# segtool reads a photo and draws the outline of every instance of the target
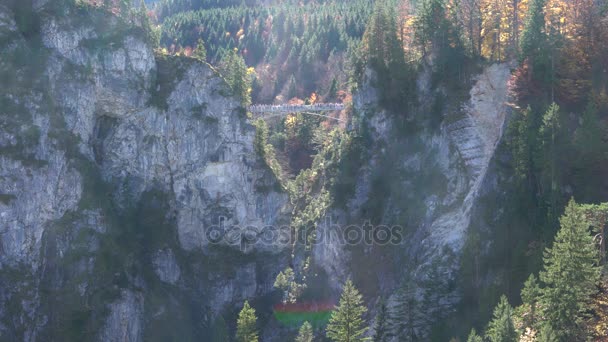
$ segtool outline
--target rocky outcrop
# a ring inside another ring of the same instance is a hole
[[[471,214],[471,209],[479,195],[479,189],[482,184],[491,160],[502,135],[508,107],[506,103],[508,99],[507,82],[510,76],[510,68],[505,64],[493,64],[476,77],[475,83],[470,92],[470,100],[464,107],[462,113],[443,127],[466,170],[467,186],[460,187],[461,191],[452,192],[464,197],[460,206],[454,210],[444,214],[435,221],[430,228],[433,240],[452,246],[458,251],[465,242],[465,234],[470,222]]]
[[[285,195],[274,192],[260,193],[256,189],[265,185],[266,170],[260,167],[253,149],[254,129],[246,124],[237,101],[219,94],[220,90],[225,87],[222,80],[207,66],[194,62],[184,73],[167,100],[168,110],[164,111],[154,108],[133,109],[127,114],[107,116],[98,133],[103,135],[99,140],[97,159],[101,161],[102,174],[117,186],[117,190],[129,187],[128,193],[115,192],[123,203],[133,196],[137,197],[152,185],[159,185],[174,195],[179,239],[182,247],[188,250],[205,248],[210,243],[207,235],[209,227],[253,227],[260,228],[275,224],[286,201]],[[281,252],[276,246],[260,244],[265,250]],[[240,240],[235,246],[240,249]]]
[[[350,225],[362,226],[367,222],[403,227],[403,241],[395,246],[382,247],[370,245],[351,246],[338,243],[313,245],[314,264],[327,275],[327,281],[337,294],[346,278],[353,277],[362,290],[375,297],[380,293],[387,296],[405,283],[414,284],[417,296],[424,296],[427,291],[442,292],[440,299],[420,315],[431,315],[430,320],[438,320],[448,315],[458,299],[458,290],[449,284],[457,275],[459,267],[459,256],[467,238],[467,234],[490,165],[501,137],[507,113],[507,81],[510,75],[509,66],[497,63],[486,68],[474,78],[469,98],[457,106],[445,106],[434,112],[434,99],[448,97],[443,89],[429,89],[428,72],[420,74],[418,85],[423,110],[419,116],[412,117],[399,127],[396,113],[389,113],[379,108],[376,92],[370,87],[364,87],[354,99],[354,106],[368,124],[366,133],[373,143],[368,160],[360,169],[354,196],[343,209],[332,208],[316,229],[322,235],[332,230],[338,234]],[[436,289],[430,289],[428,283],[434,278],[442,278],[443,284],[435,284]],[[429,331],[422,330],[417,333],[422,336]],[[373,73],[368,72],[367,79],[373,78]]]
[[[0,100],[0,279],[0,336],[12,336],[16,340],[36,341],[39,333],[56,340],[92,338],[89,333],[104,341],[140,341],[146,339],[149,324],[170,314],[190,312],[188,296],[214,299],[214,312],[220,312],[236,301],[273,291],[271,286],[259,286],[256,281],[270,281],[283,266],[263,261],[270,258],[282,263],[283,247],[249,240],[245,250],[241,241],[209,240],[209,228],[231,229],[237,236],[248,227],[260,234],[263,227],[279,224],[284,219],[287,196],[277,190],[275,179],[253,150],[255,130],[223,79],[208,65],[192,59],[155,55],[143,30],[97,9],[84,10],[65,2],[38,2],[35,9],[25,4],[0,5],[0,83],[3,89]],[[220,256],[238,259],[224,271],[237,273],[228,295],[223,295],[225,280],[206,276]],[[174,298],[159,299],[158,282],[174,287]],[[243,250],[250,254],[249,260],[238,261]],[[13,272],[18,268],[25,271],[21,276]],[[20,5],[18,18],[12,12]],[[54,300],[67,303],[59,308]],[[274,267],[257,267],[261,262]]]
[[[0,4],[0,39],[7,39],[11,35],[17,30],[16,24],[12,12],[4,4]]]
[[[153,260],[154,268],[155,272],[161,281],[171,284],[175,285],[180,278],[181,275],[181,271],[178,264],[176,259],[171,249],[167,248],[168,249],[159,250],[155,255]]]
[[[142,294],[136,294],[130,291],[124,291],[120,300],[110,305],[110,313],[107,319],[100,336],[99,341],[123,342],[124,341],[142,341],[144,325],[143,320],[144,302]]]

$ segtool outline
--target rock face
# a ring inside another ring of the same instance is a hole
[[[411,128],[399,126],[394,114],[379,109],[373,88],[365,87],[355,98],[355,108],[367,121],[372,144],[368,162],[362,166],[356,185],[355,195],[347,204],[347,209],[332,209],[318,227],[319,232],[335,231],[352,224],[361,226],[366,222],[388,224],[403,228],[403,239],[401,243],[386,247],[371,246],[346,246],[339,244],[321,244],[313,247],[314,264],[327,275],[328,281],[338,294],[342,283],[350,277],[372,296],[389,294],[406,283],[417,284],[416,296],[432,296],[432,291],[442,293],[442,298],[424,310],[436,321],[450,313],[450,309],[458,300],[458,290],[449,284],[459,271],[459,260],[487,173],[502,135],[507,113],[507,82],[511,73],[506,64],[496,64],[486,68],[474,78],[469,98],[457,106],[444,106],[439,113],[431,111],[433,98],[444,95],[441,89],[429,90],[428,74],[423,73],[418,84],[423,110],[419,117],[413,117],[404,125],[422,124]],[[434,277],[444,279],[444,284],[435,284],[432,290],[428,284]],[[439,120],[428,119],[434,115],[441,115]],[[422,330],[417,333],[422,336],[429,331]]]
[[[470,210],[479,196],[479,191],[494,153],[502,135],[508,108],[506,104],[508,99],[507,82],[510,76],[509,67],[505,64],[495,64],[485,69],[476,79],[475,83],[470,92],[470,99],[463,109],[463,115],[443,127],[456,150],[460,160],[466,170],[467,185],[460,188],[466,192],[457,192],[465,195],[461,206],[454,211],[448,212],[434,221],[430,229],[432,233],[432,239],[441,243],[450,245],[459,250],[465,240],[464,234],[469,225],[471,216]]]
[[[106,341],[119,342],[126,341],[141,341],[143,334],[143,296],[133,293],[129,291],[125,291],[119,301],[110,305],[110,313],[102,332],[99,341]]]
[[[171,249],[159,250],[155,256],[153,262],[155,271],[160,280],[167,283],[175,285],[180,278],[181,272],[174,255]]]
[[[3,89],[0,100],[0,340],[74,340],[131,341],[189,338],[185,335],[151,337],[155,320],[166,320],[166,314],[177,320],[198,305],[190,333],[196,335],[212,317],[203,312],[206,305],[188,298],[214,298],[214,310],[219,313],[240,298],[267,294],[273,288],[266,285],[282,267],[284,248],[249,240],[246,250],[250,257],[242,257],[241,231],[250,226],[259,234],[262,227],[276,225],[283,221],[288,196],[275,190],[276,180],[254,152],[255,130],[223,80],[210,66],[188,58],[156,57],[142,29],[94,9],[83,10],[62,1],[37,2],[35,9],[25,4],[0,5],[0,84]],[[230,229],[239,239],[210,241],[207,233],[211,228]],[[221,280],[210,275],[217,271],[218,258],[233,258]],[[220,285],[236,273],[229,296]],[[175,288],[172,294],[161,290],[161,284]]]

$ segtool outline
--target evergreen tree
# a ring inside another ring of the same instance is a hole
[[[575,142],[576,160],[574,164],[575,178],[576,181],[574,189],[578,191],[574,195],[581,195],[577,198],[585,197],[585,201],[591,201],[595,202],[602,199],[601,192],[596,189],[601,189],[602,169],[607,156],[608,149],[603,140],[606,130],[603,120],[599,119],[595,106],[591,101],[582,116],[582,125],[576,130],[574,142]]]
[[[383,73],[387,72],[386,68],[387,56],[387,37],[389,34],[389,26],[385,1],[380,0],[375,2],[373,13],[367,26],[363,37],[364,47],[366,51],[366,59],[370,65],[379,73]]]
[[[351,342],[366,341],[367,339],[363,336],[367,329],[363,320],[363,315],[367,310],[363,304],[362,296],[349,279],[345,284],[338,306],[333,312],[327,327],[327,334],[328,338],[335,342]]]
[[[291,75],[288,81],[288,88],[287,95],[287,99],[291,99],[297,96],[297,83],[295,77],[292,75]]]
[[[541,297],[542,316],[544,321],[560,340],[574,341],[581,334],[584,315],[583,315],[592,294],[597,291],[596,286],[599,279],[600,269],[597,265],[598,253],[589,230],[589,224],[583,212],[572,199],[566,207],[564,215],[560,219],[560,229],[556,236],[552,247],[547,249],[543,258],[544,264],[543,270],[540,274],[540,278],[544,285]]]
[[[605,127],[603,121],[599,120],[596,107],[593,102],[589,102],[587,107],[582,116],[582,125],[576,130],[575,141],[577,148],[577,152],[582,155],[581,162],[585,164],[585,166],[589,166],[600,161],[606,151],[606,147],[602,140],[605,133]]]
[[[514,113],[513,119],[511,121],[509,127],[509,134],[510,139],[508,143],[513,157],[513,163],[517,180],[526,185],[525,181],[530,179],[533,169],[533,150],[534,140],[536,136],[534,129],[534,114],[529,106],[523,111]]]
[[[390,335],[388,323],[390,319],[389,315],[388,308],[384,299],[381,299],[379,305],[378,312],[376,316],[376,320],[375,321],[373,330],[374,332],[372,340],[374,342],[389,342]]]
[[[521,291],[521,296],[523,304],[526,305],[529,312],[524,318],[524,323],[525,327],[536,327],[537,305],[541,292],[537,279],[534,274],[531,274],[524,284],[524,286]]]
[[[243,308],[240,312],[237,322],[236,342],[257,342],[258,338],[257,327],[256,328],[257,320],[256,315],[254,309],[250,307],[248,301],[245,301]]]
[[[531,77],[529,81],[539,82],[536,87],[540,86],[542,90],[540,92],[546,96],[550,94],[549,101],[554,101],[554,94],[553,85],[554,79],[555,49],[557,36],[548,37],[545,27],[545,5],[547,0],[531,0],[528,10],[528,13],[520,42],[521,53],[520,58],[522,61],[527,59],[531,68]],[[543,102],[541,100],[547,100],[544,96],[539,99],[534,99],[535,102]],[[528,89],[529,92],[539,92],[539,89]],[[546,90],[550,85],[550,93]]]
[[[362,47],[363,51],[360,56],[353,56],[363,60],[355,62],[355,65],[362,63],[372,68],[376,73],[377,80],[375,85],[379,90],[383,105],[389,108],[403,110],[410,100],[413,83],[410,79],[412,72],[406,62],[403,48],[397,32],[398,28],[395,10],[388,5],[386,0],[378,0],[375,4],[374,10],[364,33]],[[357,77],[361,77],[363,71],[357,70]],[[361,69],[361,64],[355,67]]]
[[[416,19],[415,26],[417,40],[422,49],[425,54],[429,44],[435,42],[435,43],[440,43],[434,40],[438,37],[445,35],[445,21],[446,15],[444,2],[441,0],[424,0],[420,2]]]
[[[295,342],[312,342],[314,337],[313,330],[311,324],[308,322],[304,322],[300,328],[299,331],[298,335],[296,338]]]
[[[420,331],[423,326],[424,320],[421,316],[420,311],[420,304],[417,298],[415,283],[407,281],[405,286],[399,289],[396,295],[395,305],[393,306],[391,316],[391,331],[398,339],[398,341],[417,341],[420,337]],[[428,308],[430,311],[431,307]]]
[[[545,0],[531,0],[529,6],[524,28],[521,37],[520,46],[522,59],[529,58],[527,57],[533,58],[540,55],[545,45],[546,38],[545,33],[545,16],[544,12]]]
[[[470,333],[467,339],[467,342],[483,342],[483,338],[477,334],[476,330],[473,328]]]
[[[148,10],[144,0],[140,0],[139,8],[137,10],[135,14],[141,26],[144,31],[147,38],[148,43],[152,44],[153,47],[160,47],[160,28],[156,28],[152,23],[148,15]]]
[[[224,319],[222,316],[218,316],[213,323],[211,334],[211,342],[224,342],[228,340],[228,328]]]
[[[566,149],[563,128],[561,113],[560,108],[557,104],[552,103],[543,116],[541,126],[539,132],[540,141],[536,164],[541,168],[541,194],[545,199],[548,207],[549,223],[557,218],[557,213],[561,192],[560,161],[563,157]]]
[[[544,323],[546,324],[543,324],[539,332],[537,337],[536,342],[557,342],[560,340],[559,339],[556,334],[552,329],[550,324]]]
[[[193,52],[193,56],[201,61],[206,61],[207,56],[207,52],[203,41],[202,39],[199,39],[197,43],[196,47]]]
[[[330,87],[327,93],[327,98],[332,99],[334,99],[336,96],[338,89],[337,79],[334,77],[332,80]]]
[[[513,342],[517,341],[518,336],[513,323],[513,310],[506,297],[503,295],[494,310],[493,317],[488,326],[486,337],[492,342]]]
[[[439,319],[449,314],[450,306],[448,303],[451,301],[447,298],[450,292],[448,281],[445,276],[446,270],[442,263],[441,258],[435,257],[425,268],[426,277],[422,281],[421,287],[424,290],[422,296],[418,310],[421,313],[416,316],[422,321],[419,325],[429,327]]]
[[[236,96],[240,97],[243,106],[248,107],[251,103],[251,89],[253,80],[252,73],[252,69],[248,69],[242,56],[238,53],[236,49],[232,49],[226,54],[222,60],[221,65],[221,71],[228,84]]]
[[[419,2],[418,11],[414,25],[416,40],[417,44],[424,55],[430,55],[434,56],[433,60],[434,82],[441,82],[449,84],[454,87],[460,87],[464,79],[464,67],[466,63],[465,49],[462,40],[461,30],[459,26],[455,25],[456,20],[455,17],[454,6],[450,6],[445,0],[423,0]]]

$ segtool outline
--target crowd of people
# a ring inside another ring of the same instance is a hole
[[[263,112],[285,112],[308,111],[321,111],[344,110],[344,104],[340,103],[317,103],[319,104],[303,105],[292,104],[290,105],[267,105],[261,104],[253,105],[249,107],[249,111],[258,113]]]

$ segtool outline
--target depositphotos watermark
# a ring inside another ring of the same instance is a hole
[[[403,226],[372,225],[368,220],[361,225],[351,225],[345,226],[334,224],[329,217],[326,221],[306,229],[296,229],[290,226],[276,226],[270,225],[261,227],[253,226],[244,226],[225,224],[229,221],[219,216],[217,225],[210,226],[205,228],[205,238],[209,244],[234,245],[248,246],[261,244],[270,246],[291,245],[295,242],[299,244],[306,244],[319,245],[324,244],[339,245],[400,245],[403,241]]]

